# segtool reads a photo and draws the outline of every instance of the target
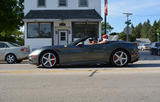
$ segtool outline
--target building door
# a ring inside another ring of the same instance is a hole
[[[68,44],[68,35],[67,31],[59,31],[59,45],[63,45]]]

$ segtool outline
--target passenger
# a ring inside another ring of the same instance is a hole
[[[108,39],[108,35],[103,35],[102,37],[102,41],[101,41],[96,44],[103,44],[107,43]]]

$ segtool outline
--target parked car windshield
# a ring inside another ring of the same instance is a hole
[[[151,44],[144,44],[144,46],[148,46],[147,47],[151,46]]]

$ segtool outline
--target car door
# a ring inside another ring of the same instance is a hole
[[[68,46],[65,48],[61,48],[60,51],[61,49],[60,59],[60,63],[63,64],[71,64],[69,63],[73,64],[82,63],[84,62],[84,57],[85,59],[85,60],[89,60],[88,56],[86,56],[88,53],[88,48],[86,48],[83,46]]]
[[[100,62],[104,61],[106,53],[107,53],[107,48],[109,47],[108,44],[96,44],[92,45],[87,45],[88,47],[88,52],[89,60],[92,61],[96,62]]]
[[[4,60],[5,54],[5,53],[7,46],[5,43],[1,43],[0,41],[0,60]]]
[[[63,54],[61,57],[62,60],[60,61],[63,63],[70,63],[75,64],[73,63],[77,64],[93,62],[100,62],[104,61],[105,56],[107,52],[105,51],[107,47],[106,48],[106,44],[99,44],[94,45],[88,45],[74,46],[70,46],[62,50],[64,51],[62,52]]]

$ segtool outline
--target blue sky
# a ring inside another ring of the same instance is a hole
[[[114,30],[111,32],[119,32],[123,31],[123,30],[125,26],[126,16],[121,13],[127,12],[129,12],[133,13],[133,15],[129,17],[132,21],[133,25],[135,26],[141,22],[144,23],[148,18],[151,22],[151,25],[154,21],[155,20],[160,20],[160,0],[108,0],[108,9],[109,15],[107,17],[107,21],[108,21],[110,25],[114,27]],[[104,0],[102,0],[102,17],[104,17],[103,10],[104,12]]]

